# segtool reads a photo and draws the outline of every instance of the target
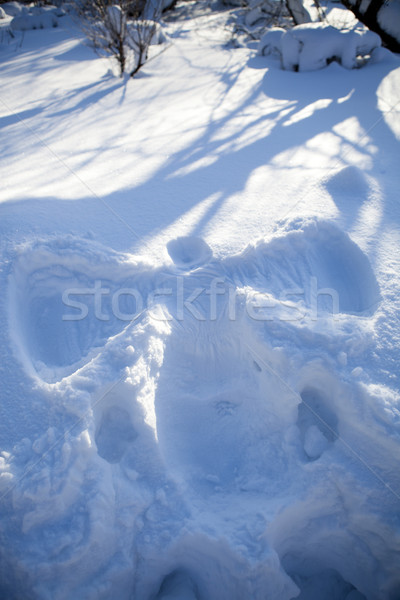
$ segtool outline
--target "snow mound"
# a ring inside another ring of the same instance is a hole
[[[3,4],[2,3],[2,8],[8,16],[14,17],[20,14],[22,11],[24,7],[20,3],[12,1],[13,2],[7,2]]]
[[[325,67],[333,61],[337,62],[347,69],[353,69],[360,65],[358,58],[368,56],[381,45],[380,37],[375,33],[368,30],[360,30],[342,31],[322,23],[306,23],[285,31],[275,28],[269,31],[261,38],[258,49],[258,54],[280,54],[282,65],[285,70],[298,71],[314,71]]]
[[[16,16],[12,20],[10,24],[11,28],[15,31],[23,31],[44,29],[57,27],[59,23],[58,20],[58,9],[51,7],[33,7],[28,10],[25,6],[22,11]]]
[[[379,24],[384,31],[388,33],[393,37],[400,43],[400,4],[399,0],[392,0],[391,2],[387,2],[383,3],[383,4],[378,12],[377,19]]]

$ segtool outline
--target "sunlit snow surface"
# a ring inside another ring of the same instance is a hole
[[[0,598],[46,600],[92,599],[167,600],[394,600],[400,599],[399,352],[399,117],[400,61],[384,50],[360,70],[349,71],[335,64],[313,74],[281,71],[275,58],[255,56],[255,49],[232,48],[224,14],[185,3],[167,21],[168,46],[152,50],[153,58],[134,81],[120,81],[109,74],[110,63],[95,58],[65,16],[57,29],[33,31],[1,47],[0,125],[2,138],[0,227],[1,231],[0,489],[1,513]]]

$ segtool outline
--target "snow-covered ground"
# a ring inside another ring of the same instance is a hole
[[[398,600],[400,596],[400,411],[398,375],[400,295],[399,208],[400,58],[381,49],[362,69],[348,70],[335,63],[320,71],[299,73],[281,70],[275,57],[256,56],[256,47],[232,47],[225,14],[188,2],[173,11],[166,23],[169,44],[152,48],[152,57],[135,79],[122,81],[111,74],[109,61],[96,58],[66,16],[59,19],[59,27],[21,33],[0,48],[1,205],[0,405],[1,599],[266,600]]]

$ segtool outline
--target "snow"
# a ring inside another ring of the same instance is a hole
[[[385,2],[379,11],[377,19],[379,24],[385,32],[389,33],[392,36],[400,43],[400,0],[393,0],[390,2]]]
[[[116,5],[111,5],[107,7],[107,20],[110,25],[111,31],[114,31],[121,35],[121,29],[124,24],[125,27],[124,21],[123,14],[120,6]]]
[[[311,425],[305,432],[304,449],[307,455],[311,459],[315,459],[320,458],[323,452],[327,449],[328,445],[327,439],[324,435],[316,425]]]
[[[311,71],[323,68],[334,60],[338,62],[344,67],[350,69],[356,68],[359,64],[358,57],[369,55],[382,44],[378,35],[368,30],[360,30],[342,31],[324,23],[317,22],[300,25],[286,31],[280,28],[272,28],[264,34],[259,43],[258,53],[262,55],[277,54],[281,57],[283,68],[287,70],[302,71]]]
[[[168,252],[171,258],[177,266],[181,266],[187,268],[191,268],[204,264],[210,260],[212,256],[212,250],[203,239],[190,236],[181,237],[171,240],[167,245]]]
[[[132,46],[133,49],[135,49],[149,39],[150,45],[159,45],[167,42],[167,39],[160,24],[151,19],[145,19],[138,21],[131,21],[129,24],[129,42]]]
[[[34,30],[54,27],[58,27],[58,18],[59,14],[57,9],[52,7],[34,7],[29,8],[23,7],[20,13],[15,16],[10,23],[11,27],[14,31],[21,31]]]
[[[321,71],[283,71],[274,56],[256,56],[253,48],[230,48],[226,24],[230,12],[184,2],[164,21],[170,45],[151,48],[149,61],[132,81],[113,77],[109,60],[96,58],[66,15],[56,28],[20,33],[1,49],[0,125],[2,129],[0,228],[1,233],[0,362],[0,597],[33,599],[250,600],[395,600],[399,595],[399,447],[400,401],[398,380],[400,289],[398,171],[400,62],[398,56],[381,51],[361,69],[350,71],[333,62]]]
[[[276,55],[280,58],[282,53],[281,48],[281,40],[282,36],[286,31],[282,28],[276,27],[272,27],[266,31],[261,38],[258,45],[258,53],[261,55]]]
[[[162,585],[159,593],[157,596],[157,600],[165,600],[169,599],[174,600],[195,600],[197,598],[193,584],[188,576],[184,573],[177,572],[170,575],[166,578]]]
[[[293,16],[295,23],[299,24],[308,23],[311,21],[311,17],[306,7],[306,3],[304,3],[300,0],[288,0],[287,5]]]
[[[10,1],[12,2],[7,2],[3,4],[2,3],[2,8],[5,12],[8,15],[14,17],[18,15],[22,12],[23,6],[18,2]]]

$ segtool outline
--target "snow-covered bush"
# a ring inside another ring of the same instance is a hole
[[[319,23],[310,23],[297,26],[287,31],[276,28],[266,33],[260,41],[258,53],[265,54],[278,53],[281,57],[282,65],[285,70],[300,71],[310,71],[323,68],[333,61],[337,61],[345,68],[352,69],[358,66],[357,58],[366,56],[371,54],[373,50],[381,45],[380,37],[376,33],[366,30],[341,31],[325,24]]]
[[[244,19],[246,27],[251,27],[266,22],[268,23],[273,18],[281,14],[283,7],[281,3],[274,0],[249,0],[246,10]]]
[[[259,42],[258,49],[258,54],[263,55],[276,55],[281,57],[281,40],[282,36],[285,32],[284,28],[274,27],[266,32],[261,38]]]
[[[23,7],[20,3],[13,1],[2,4],[2,8],[6,14],[7,15],[13,17],[14,17],[20,14],[23,8]]]
[[[22,31],[44,29],[58,26],[58,17],[56,13],[58,9],[51,7],[42,8],[40,7],[30,7],[32,8],[23,7],[23,8],[19,15],[15,16],[10,23],[11,28],[15,31]]]
[[[377,21],[382,30],[386,32],[396,40],[400,46],[400,0],[393,0],[390,2],[388,2],[383,5],[377,16]]]
[[[379,34],[385,45],[393,52],[400,52],[400,0],[361,0],[341,0],[344,5],[355,14],[358,20],[371,30]]]
[[[248,0],[245,5],[239,9],[230,11],[230,15],[227,24],[232,36],[229,43],[235,46],[245,46],[250,42],[258,41],[263,34],[272,27],[280,27],[287,28],[293,25],[293,21],[287,8],[286,2],[282,0]]]
[[[264,18],[262,7],[264,5],[257,5],[249,10],[246,14],[245,17],[245,22],[246,26],[251,27],[252,27],[257,23]]]

